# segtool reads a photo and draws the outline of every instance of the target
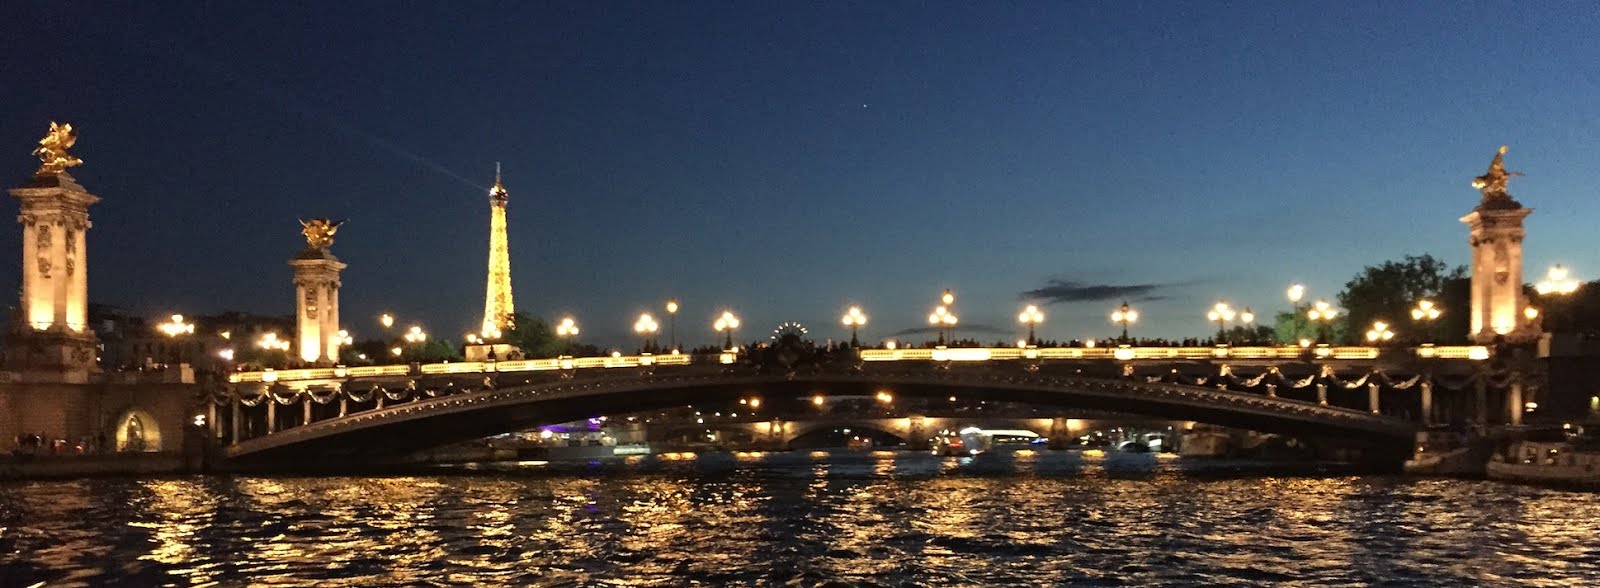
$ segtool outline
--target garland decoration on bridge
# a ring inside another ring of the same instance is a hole
[[[267,399],[267,394],[264,387],[254,387],[250,388],[258,393],[252,395],[245,393],[243,388],[236,392],[240,403],[245,406],[250,407],[260,406]]]
[[[267,393],[273,401],[281,405],[289,405],[294,404],[300,401],[303,391],[291,389],[285,386],[278,384],[269,389]]]
[[[341,395],[340,385],[334,384],[324,390],[324,393],[319,394],[315,388],[308,388],[305,392],[306,397],[317,404],[322,405],[328,404]]]
[[[356,389],[352,386],[345,386],[346,396],[350,401],[357,403],[366,403],[372,401],[375,396],[382,393],[383,389],[379,384],[374,384],[364,393]]]
[[[402,401],[410,398],[415,390],[415,388],[408,386],[408,387],[397,390],[382,389],[382,391],[386,399],[393,401]]]

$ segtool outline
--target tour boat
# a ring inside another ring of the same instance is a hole
[[[1576,437],[1568,441],[1516,441],[1492,456],[1486,467],[1487,476],[1492,479],[1580,487],[1590,489],[1600,489],[1600,445],[1591,439]]]

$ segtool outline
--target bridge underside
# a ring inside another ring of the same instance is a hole
[[[1197,387],[1084,378],[1073,382],[946,378],[918,374],[911,376],[819,376],[788,379],[778,375],[713,378],[657,376],[596,382],[573,381],[488,390],[417,400],[301,426],[245,441],[229,449],[230,457],[239,464],[373,463],[396,459],[419,450],[537,426],[602,416],[644,412],[758,396],[767,398],[852,395],[869,396],[883,389],[891,392],[896,399],[959,396],[968,399],[1023,403],[1037,406],[1097,410],[1162,419],[1193,421],[1279,434],[1356,448],[1409,449],[1413,429],[1400,420],[1314,404]]]

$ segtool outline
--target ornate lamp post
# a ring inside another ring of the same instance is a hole
[[[665,309],[669,316],[669,340],[674,354],[676,354],[679,348],[675,332],[675,317],[680,305],[674,297],[666,302]]]
[[[1542,296],[1554,296],[1565,297],[1577,291],[1581,284],[1578,280],[1571,277],[1569,270],[1560,264],[1556,264],[1549,269],[1545,278],[1535,284],[1536,291]],[[1552,311],[1546,320],[1550,325],[1551,330],[1559,328],[1557,319],[1566,313],[1560,312],[1565,305],[1550,302]],[[1536,320],[1538,314],[1526,316],[1530,322]]]
[[[733,349],[732,338],[732,332],[738,328],[740,323],[739,318],[730,311],[725,310],[720,317],[714,321],[713,326],[716,332],[725,334],[725,349]]]
[[[851,306],[843,316],[841,320],[842,324],[851,330],[851,347],[859,347],[858,333],[858,329],[866,324],[867,318],[858,306]]]
[[[193,335],[195,327],[194,323],[186,323],[182,314],[173,314],[168,322],[161,323],[157,328],[169,338],[173,340],[171,350],[172,363],[176,364],[181,363],[181,355],[177,338],[182,335]]]
[[[1579,288],[1580,284],[1578,280],[1571,278],[1569,270],[1560,264],[1556,264],[1549,269],[1546,277],[1535,285],[1536,290],[1540,295],[1555,294],[1565,295],[1574,293]]]
[[[958,318],[951,309],[955,298],[952,290],[946,289],[940,298],[941,304],[935,307],[933,313],[929,315],[929,323],[939,329],[939,345],[945,345],[947,331],[952,342],[954,338],[953,328],[958,322]]]
[[[1226,342],[1226,334],[1225,327],[1227,322],[1233,320],[1236,315],[1235,311],[1225,302],[1219,301],[1207,313],[1207,320],[1218,323],[1218,329],[1217,342],[1220,344]]]
[[[1307,312],[1307,318],[1312,321],[1320,324],[1321,338],[1324,342],[1328,341],[1331,335],[1330,331],[1331,323],[1339,314],[1339,310],[1333,307],[1325,301],[1319,300]]]
[[[1138,311],[1130,306],[1126,301],[1123,301],[1119,308],[1110,313],[1112,322],[1120,324],[1122,328],[1120,342],[1125,343],[1128,341],[1128,329],[1130,324],[1136,322],[1139,315]]]
[[[643,338],[642,351],[649,352],[653,346],[652,341],[655,334],[658,330],[658,325],[654,318],[648,313],[643,313],[637,319],[633,327],[635,332]]]
[[[1440,317],[1442,312],[1433,301],[1425,299],[1417,300],[1417,305],[1410,312],[1411,317],[1415,323],[1418,323],[1419,331],[1423,333],[1423,339],[1422,343],[1428,343],[1427,339],[1431,339],[1431,323]],[[1421,323],[1428,323],[1428,328],[1423,328]]]
[[[1045,318],[1043,314],[1036,305],[1029,304],[1018,314],[1018,321],[1027,326],[1027,334],[1026,345],[1036,345],[1035,329],[1036,325],[1042,322]]]
[[[563,351],[562,355],[566,355],[570,354],[571,339],[580,333],[579,326],[571,316],[562,319],[558,324],[556,328],[556,333],[563,341]]]

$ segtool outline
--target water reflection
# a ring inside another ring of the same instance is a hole
[[[888,452],[693,454],[574,465],[485,466],[424,476],[313,478],[212,477],[0,483],[0,586],[106,584],[163,585],[311,584],[337,586],[440,584],[677,586],[692,578],[706,584],[986,585],[1100,583],[1166,586],[1225,584],[1347,585],[1385,583],[1538,586],[1594,585],[1600,578],[1600,545],[1595,545],[1600,496],[1492,483],[1333,475],[1287,476],[1237,471],[1242,464],[1161,459],[1148,455],[1024,451],[962,458]]]

